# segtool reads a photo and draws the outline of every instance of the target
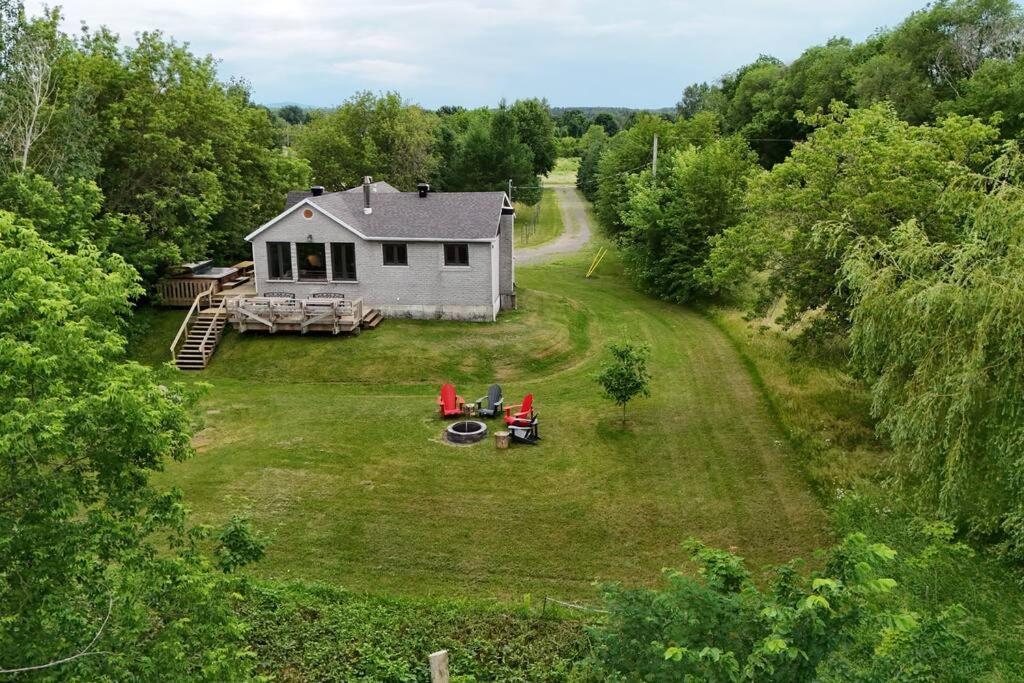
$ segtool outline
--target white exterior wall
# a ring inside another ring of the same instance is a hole
[[[364,307],[378,308],[386,317],[438,318],[464,320],[493,321],[497,314],[497,239],[469,244],[469,267],[449,267],[444,265],[443,242],[407,241],[408,266],[383,266],[382,241],[364,240],[315,209],[313,219],[303,218],[301,207],[254,237],[252,241],[255,282],[258,293],[274,291],[293,292],[297,298],[304,298],[316,292],[333,291],[344,293],[348,298],[363,298]],[[297,251],[293,243],[325,242],[328,278],[332,271],[330,242],[353,242],[355,246],[357,282],[298,281]],[[292,242],[292,280],[270,280],[266,242]]]

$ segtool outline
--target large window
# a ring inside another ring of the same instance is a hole
[[[444,266],[469,266],[469,245],[465,243],[446,243],[444,246]]]
[[[291,246],[289,242],[267,242],[268,267],[269,279],[284,280],[291,280],[293,277],[292,271]]]
[[[332,269],[331,280],[356,280],[355,244],[350,242],[344,243],[331,243]]]
[[[388,266],[404,266],[408,265],[407,245],[403,243],[385,243],[382,245],[383,253],[383,265]]]
[[[325,243],[297,243],[298,271],[300,281],[327,281]]]

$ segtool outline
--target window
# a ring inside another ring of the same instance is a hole
[[[356,280],[355,244],[350,242],[344,243],[331,243],[332,267],[332,280]]]
[[[269,279],[286,280],[291,280],[293,277],[292,271],[291,246],[289,242],[267,242],[268,267]]]
[[[469,253],[468,244],[464,243],[446,243],[444,246],[444,266],[469,266]]]
[[[386,243],[382,245],[383,251],[383,265],[388,266],[404,266],[408,265],[407,249],[407,245],[403,243]]]
[[[325,247],[325,243],[297,243],[298,273],[300,281],[326,281],[327,277]]]

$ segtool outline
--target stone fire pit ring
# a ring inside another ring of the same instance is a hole
[[[462,445],[466,445],[476,443],[486,438],[488,432],[486,424],[480,421],[474,420],[460,420],[447,426],[445,432],[445,438],[450,443]]]

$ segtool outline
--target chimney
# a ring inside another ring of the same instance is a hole
[[[325,190],[324,186],[317,185],[310,187],[310,191],[314,197],[317,197],[323,195]]]
[[[364,214],[368,215],[372,213],[371,200],[371,191],[372,177],[368,176],[364,176],[363,181],[364,209]]]
[[[430,190],[430,186],[427,182],[422,182],[417,184],[418,193],[420,198],[426,198]]]

